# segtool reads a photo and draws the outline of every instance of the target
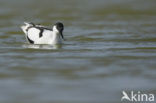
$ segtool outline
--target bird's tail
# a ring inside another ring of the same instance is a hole
[[[27,28],[34,25],[34,24],[30,22],[31,23],[27,22],[24,22],[24,25],[21,26],[21,28],[26,35],[27,31]]]
[[[34,26],[35,24],[31,22],[25,22],[23,23],[27,26]]]

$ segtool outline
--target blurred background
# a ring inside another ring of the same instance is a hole
[[[0,103],[121,103],[122,91],[130,92],[131,91],[140,91],[143,93],[151,93],[156,94],[156,14],[156,0],[0,0]],[[31,45],[26,42],[24,35],[20,28],[24,21],[32,22],[42,24],[50,28],[58,21],[64,22],[65,27],[64,36],[66,40],[62,46],[56,47],[46,45],[42,46],[36,45]]]

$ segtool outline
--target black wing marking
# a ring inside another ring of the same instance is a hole
[[[36,25],[32,22],[28,23],[31,24],[33,26],[34,26]]]
[[[44,30],[48,30],[52,31],[53,30],[48,28],[42,27],[34,27],[40,30],[39,37],[40,39],[43,35]]]
[[[48,30],[52,31],[53,30],[49,28],[42,26],[44,27],[39,27],[42,25],[40,24],[35,24],[31,22],[29,24],[33,25],[27,28],[27,32],[28,30],[29,29],[31,28],[34,27],[41,30],[42,29]]]
[[[34,41],[29,38],[27,34],[27,41],[28,39],[29,43],[34,44]]]
[[[43,35],[44,28],[43,30],[43,28],[41,29],[40,27],[40,31],[39,35],[40,39]]]
[[[48,30],[52,31],[52,29],[44,27],[35,27],[41,30],[42,29]]]
[[[29,29],[33,27],[34,26],[29,26],[30,27],[27,27],[26,31],[27,33]]]

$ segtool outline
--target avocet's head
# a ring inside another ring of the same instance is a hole
[[[61,22],[57,22],[53,27],[53,31],[59,33],[63,40],[64,40],[63,32],[64,28],[64,26]]]

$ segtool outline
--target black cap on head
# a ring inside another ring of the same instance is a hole
[[[61,22],[57,22],[55,25],[58,30],[61,31],[62,30],[63,32],[64,26]]]
[[[64,27],[63,23],[59,22],[58,21],[55,25],[58,30],[59,31],[62,38],[63,40],[64,38],[63,33],[62,33],[64,29]]]

